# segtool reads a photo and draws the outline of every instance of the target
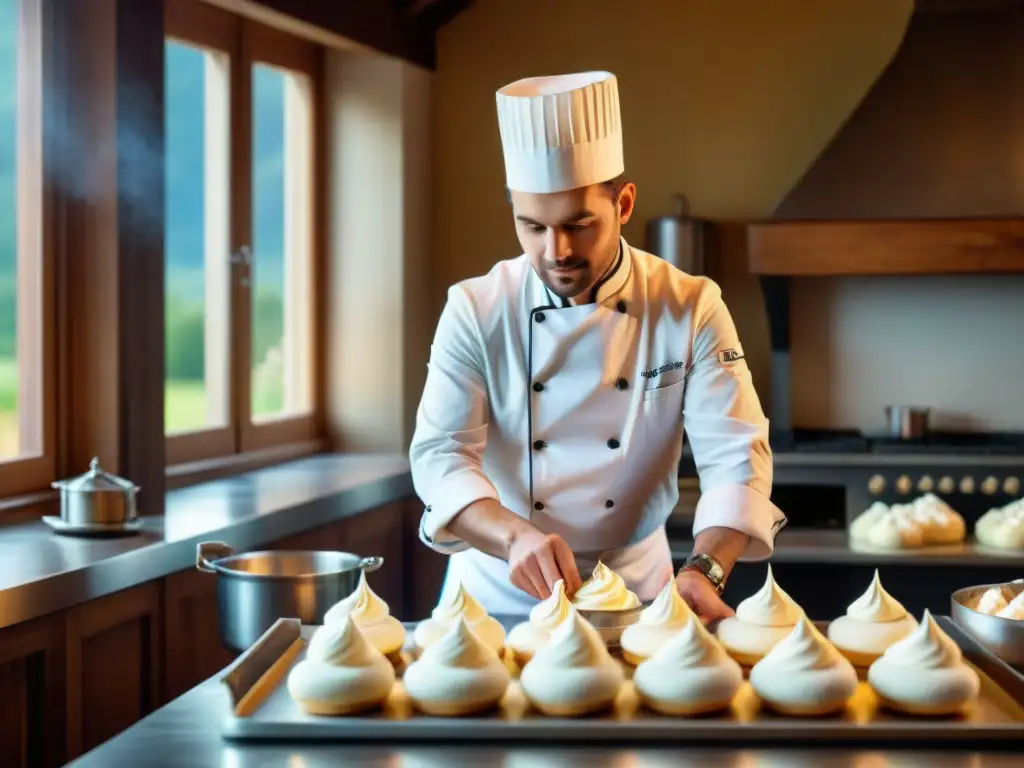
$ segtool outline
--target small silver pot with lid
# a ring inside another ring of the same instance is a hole
[[[139,489],[134,483],[102,470],[98,458],[93,458],[88,472],[82,475],[53,483],[52,487],[60,491],[61,519],[66,523],[73,526],[105,525],[110,526],[128,523],[137,519],[136,496]]]

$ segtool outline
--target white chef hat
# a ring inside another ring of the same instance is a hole
[[[509,84],[497,91],[497,111],[506,171],[506,183],[509,189],[534,193],[551,193],[608,181],[623,173],[624,165],[618,88],[615,76],[608,72],[595,71],[556,76],[527,78]]]

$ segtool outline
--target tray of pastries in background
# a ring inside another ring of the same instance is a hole
[[[650,605],[640,605],[615,573],[601,564],[571,601],[560,584],[525,617],[510,621],[490,616],[462,584],[446,592],[428,619],[415,625],[400,624],[363,578],[354,593],[329,611],[322,627],[301,626],[297,619],[281,619],[222,675],[226,696],[222,735],[233,740],[374,741],[430,743],[526,741],[653,743],[767,743],[787,741],[886,744],[911,740],[940,744],[1020,743],[1024,736],[1024,679],[945,617],[912,617],[883,586],[877,571],[863,594],[832,622],[812,622],[769,572],[763,587],[736,606],[736,614],[709,631],[687,607],[671,581]]]

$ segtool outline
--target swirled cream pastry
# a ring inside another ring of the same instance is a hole
[[[487,613],[485,609],[474,599],[460,582],[433,610],[430,618],[420,623],[414,631],[414,640],[417,648],[422,651],[438,640],[460,620],[464,619],[466,623],[483,642],[495,651],[500,652],[505,644],[505,631],[501,624]]]
[[[877,501],[851,523],[850,536],[853,541],[884,549],[914,548],[929,545],[953,544],[962,542],[966,535],[966,524],[962,517],[934,494],[928,493],[907,504],[897,504],[890,507]]]
[[[772,570],[769,563],[766,581],[760,590],[738,604],[735,615],[720,621],[717,630],[717,636],[731,656],[743,665],[751,666],[756,663],[790,632],[805,613],[795,602],[775,581]]]
[[[292,668],[287,679],[287,690],[299,707],[309,714],[324,715],[340,715],[362,711],[379,705],[388,697],[395,682],[395,671],[390,661],[365,638],[357,623],[347,615],[339,623],[319,627],[309,641],[306,657]]]
[[[558,716],[576,716],[604,709],[613,703],[625,679],[623,668],[609,653],[602,638],[594,627],[575,610],[558,627],[547,644],[537,650],[532,659],[523,669],[520,676],[520,683],[527,698],[541,712]]]
[[[960,648],[936,623],[930,612],[926,610],[918,628],[907,637],[890,646],[886,651],[868,670],[868,682],[884,704],[890,708],[911,714],[930,715],[949,715],[958,713],[979,695],[980,681],[976,671],[964,662]]]
[[[938,497],[931,493],[927,493],[913,501],[907,512],[910,518],[921,526],[924,545],[956,544],[963,541],[966,535],[966,524],[964,518]]]
[[[517,663],[523,665],[529,661],[537,650],[549,641],[553,632],[569,615],[574,609],[565,594],[564,582],[560,579],[555,583],[551,596],[531,609],[528,620],[513,627],[507,638],[506,645],[514,654]]]
[[[357,588],[347,597],[337,603],[328,610],[324,618],[324,625],[339,624],[346,616],[350,616],[356,623],[365,637],[379,650],[386,655],[392,657],[400,652],[404,643],[406,633],[402,624],[394,617],[390,615],[388,604],[379,597],[368,585],[365,571],[362,571]]]
[[[997,615],[1008,606],[1009,601],[1001,586],[996,586],[990,588],[984,592],[979,600],[975,610],[988,615]]]
[[[1024,549],[1024,499],[1019,499],[1008,504],[1001,508],[991,509],[979,518],[975,525],[974,534],[978,542],[987,546],[1002,549]]]
[[[743,672],[738,662],[731,658],[716,638],[710,634],[698,617],[691,612],[682,629],[678,630],[647,659],[640,663],[633,675],[633,681],[642,700],[654,710],[670,715],[693,715],[716,711],[728,707],[743,682]]]
[[[635,665],[652,656],[658,648],[683,627],[694,614],[678,592],[674,579],[670,579],[652,603],[640,613],[637,622],[625,628],[620,638],[620,644],[625,660]]]
[[[419,658],[408,667],[403,678],[406,693],[417,708],[428,714],[443,716],[454,716],[474,713],[494,706],[503,696],[509,684],[510,677],[507,669],[493,648],[478,637],[463,616],[459,618],[443,635],[423,651]]]
[[[841,710],[856,690],[858,679],[854,666],[815,627],[806,617],[802,617],[790,633],[753,667],[750,673],[750,684],[759,697],[772,708],[784,714],[809,716],[829,714]]]
[[[624,580],[599,560],[590,578],[582,584],[573,597],[572,603],[577,609],[589,611],[610,611],[631,609],[641,605],[638,597],[626,587]]]
[[[1018,595],[996,614],[998,617],[1021,621],[1024,621],[1024,591]]]
[[[893,643],[908,635],[916,628],[917,623],[901,604],[886,591],[880,581],[879,573],[876,568],[873,579],[865,592],[848,606],[846,614],[834,620],[828,628],[827,637],[856,667],[868,667]]]

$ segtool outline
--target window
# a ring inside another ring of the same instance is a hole
[[[165,236],[166,338],[165,427],[170,465],[304,441],[315,437],[316,360],[314,272],[319,262],[317,232],[317,97],[321,56],[314,45],[190,0],[170,0],[167,4],[165,62],[166,232]]]
[[[0,0],[0,494],[9,495],[38,490],[54,478],[54,386],[52,372],[52,271],[44,237],[46,226],[43,186],[42,73],[40,0]]]

